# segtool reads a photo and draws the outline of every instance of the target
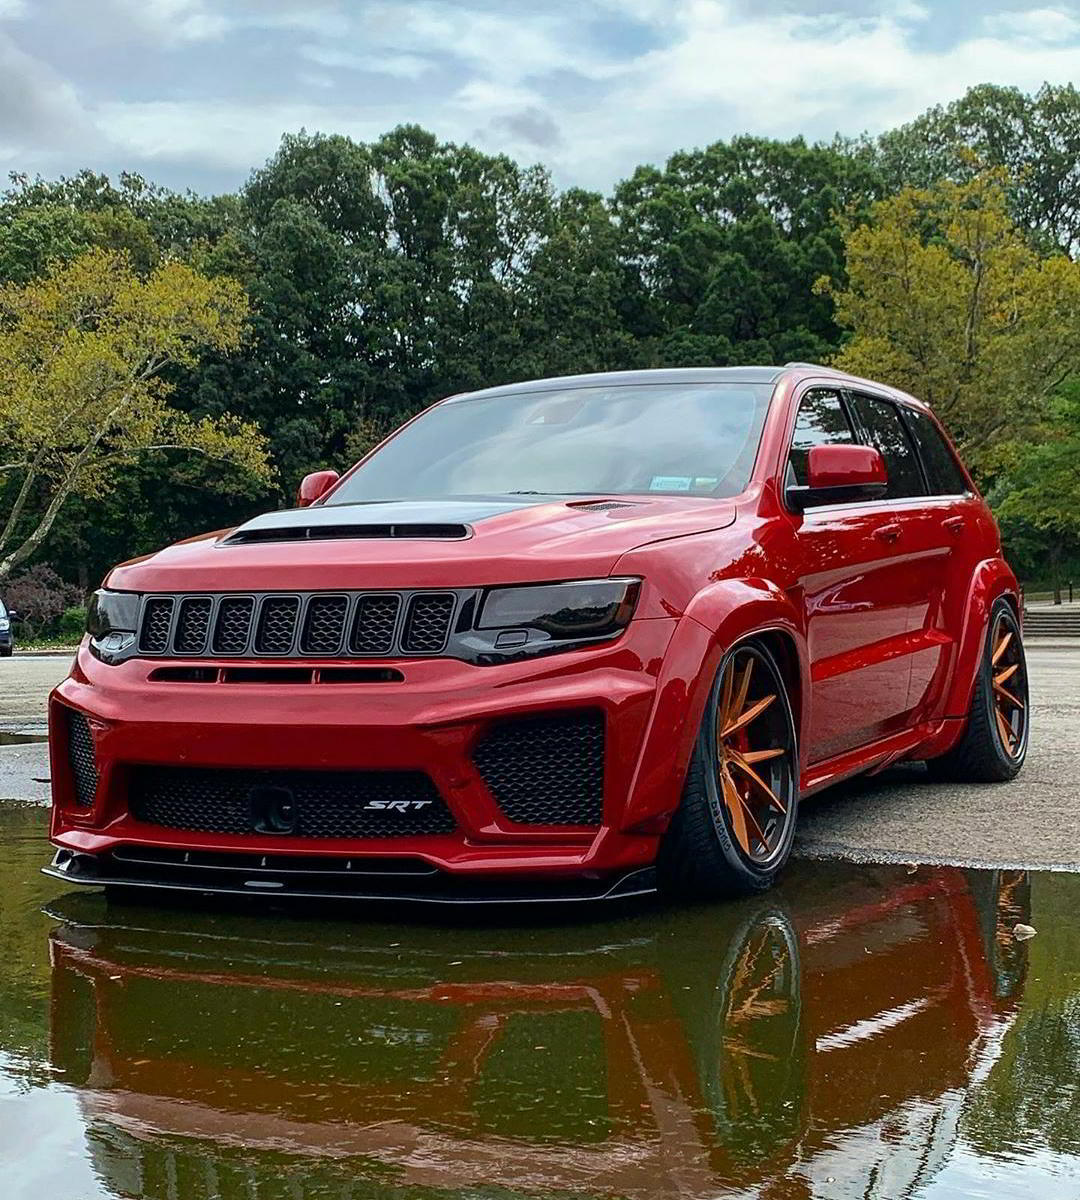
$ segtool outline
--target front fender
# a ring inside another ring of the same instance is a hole
[[[946,689],[947,698],[944,713],[945,717],[962,718],[967,716],[985,639],[986,631],[992,606],[999,597],[1008,596],[1017,608],[1018,617],[1022,620],[1017,579],[1003,558],[992,558],[980,562],[973,573],[968,595],[964,624],[956,656],[952,678]]]
[[[664,658],[653,708],[645,731],[642,748],[620,825],[621,831],[659,832],[678,806],[690,760],[710,689],[723,654],[731,645],[755,633],[777,632],[788,639],[798,674],[799,697],[793,697],[802,746],[809,719],[809,704],[798,701],[809,696],[809,667],[804,631],[798,612],[788,596],[771,582],[757,578],[719,581],[697,593],[679,621]]]

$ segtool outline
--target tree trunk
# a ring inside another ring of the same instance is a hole
[[[1053,593],[1053,605],[1062,605],[1062,599],[1060,557],[1060,548],[1056,541],[1051,544],[1049,556]]]

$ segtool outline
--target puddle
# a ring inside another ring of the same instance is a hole
[[[6,732],[0,729],[0,747],[14,745],[34,744],[47,742],[47,733]]]
[[[74,894],[35,873],[45,854],[43,813],[30,809],[0,810],[0,1153],[8,1200],[50,1195],[101,1198],[419,1200],[429,1197],[603,1197],[943,1198],[1077,1195],[1080,1148],[1080,877],[1021,872],[797,863],[782,887],[759,901],[674,911],[651,909],[578,923],[493,925],[490,913],[453,924],[321,919],[220,910],[110,906],[93,894]],[[1035,927],[1035,937],[1017,940],[1017,924]]]

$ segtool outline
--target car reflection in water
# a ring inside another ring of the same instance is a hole
[[[78,1088],[92,1159],[105,1186],[118,1196],[152,1198],[390,1196],[400,1187],[452,1192],[481,1185],[548,1192],[695,1197],[741,1188],[763,1196],[810,1196],[825,1179],[842,1193],[905,1197],[933,1176],[951,1153],[966,1090],[991,1068],[1023,982],[1026,951],[1010,932],[1029,912],[1025,874],[849,867],[800,872],[768,899],[717,908],[660,913],[599,927],[430,929],[288,921],[270,926],[243,917],[94,907],[70,896],[52,909],[63,924],[52,932],[52,1057],[63,1081]]]

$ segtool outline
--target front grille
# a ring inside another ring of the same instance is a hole
[[[140,623],[138,645],[140,654],[198,658],[213,656],[260,657],[314,656],[325,658],[385,657],[440,654],[445,651],[461,597],[475,592],[418,592],[278,593],[235,595],[152,595],[145,598]]]
[[[278,833],[299,837],[359,839],[451,833],[457,825],[429,776],[422,772],[282,770],[142,766],[132,770],[128,806],[139,821],[169,828],[220,834]]]
[[[69,708],[67,713],[68,729],[68,757],[74,784],[76,807],[87,808],[92,806],[98,786],[98,773],[92,737],[87,719],[81,712]]]
[[[542,717],[518,718],[499,722],[475,746],[472,759],[504,815],[515,823],[530,825],[599,825],[603,818],[604,790],[605,724],[602,712],[587,710]]]

